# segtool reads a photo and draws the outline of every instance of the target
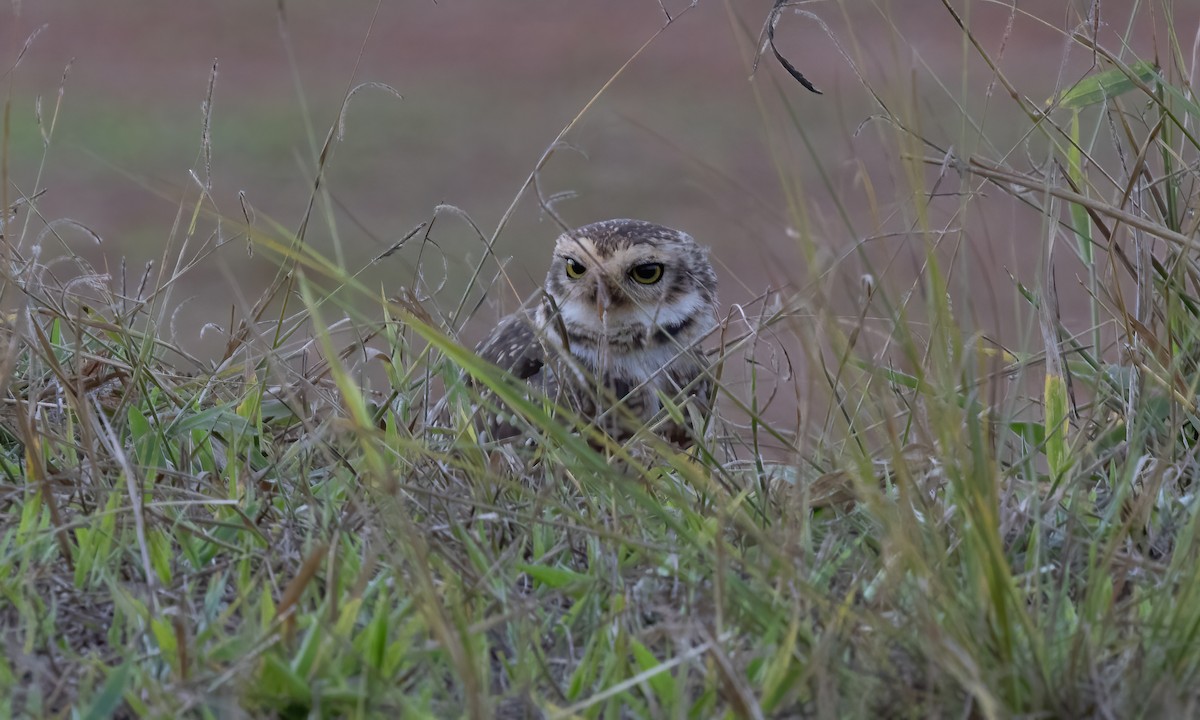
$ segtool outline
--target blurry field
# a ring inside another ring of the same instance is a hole
[[[307,203],[315,152],[349,87],[363,81],[388,83],[405,99],[368,91],[355,99],[325,181],[334,201],[341,255],[349,267],[359,267],[432,213],[438,202],[459,205],[490,233],[547,144],[664,19],[655,1],[623,1],[511,6],[488,2],[384,4],[372,25],[372,3],[288,4],[286,20],[295,65],[289,64],[276,11],[270,4],[184,2],[175,4],[46,2],[5,5],[0,22],[8,64],[29,34],[46,24],[15,72],[8,75],[11,132],[7,158],[11,179],[27,187],[43,159],[35,121],[35,98],[52,103],[64,68],[71,63],[58,127],[41,176],[49,191],[38,205],[46,218],[72,217],[105,239],[102,249],[72,237],[72,244],[92,259],[128,257],[131,268],[158,257],[200,144],[201,108],[213,60],[220,62],[212,118],[212,201],[223,214],[240,218],[239,191],[259,212],[294,230]],[[568,140],[579,152],[564,151],[551,160],[544,179],[546,193],[577,192],[558,207],[568,220],[579,224],[611,216],[643,217],[689,230],[716,249],[728,302],[743,302],[767,285],[796,281],[807,265],[788,229],[796,209],[810,225],[800,229],[824,265],[853,278],[864,270],[855,261],[833,263],[863,239],[904,230],[891,213],[871,217],[864,175],[881,199],[908,181],[890,176],[869,96],[820,25],[791,14],[780,24],[779,47],[827,93],[822,98],[785,85],[807,145],[781,141],[780,92],[766,80],[783,77],[770,57],[750,83],[745,38],[738,39],[725,5],[705,2],[655,42],[599,100]],[[965,48],[952,20],[936,2],[892,12],[862,2],[813,6],[871,81],[922,108],[931,132],[962,152],[982,133],[1003,149],[1020,138],[1011,104],[985,99],[992,81],[985,65]],[[1063,25],[1060,8],[1037,20],[1019,15],[1008,43],[1001,42],[1007,17],[1003,7],[971,2],[979,35],[1028,97],[1039,102],[1078,79],[1093,62],[1086,52],[1068,46],[1052,28]],[[968,246],[994,267],[1034,271],[1038,225],[998,198],[959,220],[971,229]],[[190,325],[228,311],[225,294],[203,291],[233,281],[248,295],[259,291],[272,271],[270,262],[247,262],[241,247],[230,247],[184,282]],[[523,294],[539,283],[554,229],[527,197],[498,241]],[[901,234],[868,243],[875,256],[901,256],[891,274],[913,276],[912,258],[924,252]],[[389,287],[413,283],[414,251],[369,270],[363,279]],[[482,252],[461,224],[446,223],[434,236],[452,259]],[[1010,338],[1014,327],[1007,310],[984,306],[986,325]],[[765,10],[738,3],[736,21],[757,36]],[[778,177],[782,170],[805,195],[804,207],[790,209]],[[1110,32],[1125,32],[1123,3],[1105,3]],[[956,119],[955,102],[986,120],[974,131]],[[309,243],[332,254],[332,234],[323,226],[310,234]],[[451,264],[450,287],[461,291],[465,262]],[[1149,16],[1127,35],[1135,42],[1150,39]],[[212,353],[214,345],[185,334],[179,342]],[[1005,290],[1004,278],[981,273],[971,278]],[[831,189],[852,221],[848,228],[832,203]],[[918,83],[911,99],[897,86]]]
[[[546,2],[115,2],[12,2],[0,7],[0,70],[5,102],[0,158],[4,244],[0,367],[0,715],[383,717],[1186,717],[1200,704],[1200,542],[1194,484],[1200,428],[1199,105],[1193,92],[1200,9],[1189,3],[810,2],[786,6],[776,27],[777,48],[825,94],[807,93],[759,43],[770,3]],[[713,248],[726,318],[710,344],[719,375],[721,415],[688,454],[650,442],[617,447],[521,395],[465,349],[540,284],[556,230],[535,189],[572,225],[623,215],[680,227]],[[538,441],[534,457],[481,444],[467,415],[476,401],[464,372],[499,396]],[[532,188],[525,182],[554,139],[570,126]]]
[[[456,305],[485,249],[465,223],[444,218],[430,235],[437,247],[413,243],[377,265],[369,262],[448,202],[466,212],[490,236],[549,142],[665,19],[656,1],[513,7],[483,2],[373,6],[366,2],[287,5],[283,18],[268,4],[190,2],[166,6],[56,2],[6,6],[2,26],[10,59],[40,29],[10,81],[9,176],[23,193],[37,177],[47,191],[37,204],[43,220],[70,217],[104,240],[98,247],[81,233],[64,231],[66,245],[114,276],[123,261],[133,284],[147,262],[159,262],[182,197],[196,186],[188,171],[211,169],[211,208],[225,217],[219,239],[234,237],[245,223],[240,192],[260,226],[268,219],[295,231],[308,204],[316,155],[348,89],[364,81],[388,84],[405,97],[369,90],[357,94],[323,178],[329,220],[309,229],[306,242],[384,292],[413,287],[439,305]],[[926,250],[902,210],[912,178],[895,176],[878,109],[855,72],[922,116],[942,145],[968,155],[983,138],[1005,153],[1023,152],[1017,112],[998,98],[987,64],[966,50],[952,18],[937,5],[900,11],[856,3],[821,5],[820,21],[787,14],[779,27],[778,46],[827,93],[812,96],[786,78],[769,53],[752,81],[749,55],[765,10],[706,2],[655,41],[589,110],[541,175],[545,195],[567,194],[555,208],[575,225],[609,217],[638,217],[685,229],[713,248],[727,306],[745,304],[769,288],[788,288],[852,319],[863,274],[883,275],[894,288],[912,287]],[[941,256],[969,258],[952,277],[984,334],[1007,347],[1028,344],[1031,328],[1016,317],[1007,271],[1030,282],[1041,266],[1041,221],[1005,197],[990,197],[961,214],[956,197],[941,196],[928,203],[931,222],[966,231]],[[1016,15],[1006,41],[1007,12],[1000,5],[970,3],[979,34],[1026,96],[1041,103],[1093,66],[1091,54],[1062,40],[1059,17]],[[176,282],[173,341],[201,358],[214,358],[224,342],[199,328],[229,317],[233,302],[249,303],[263,290],[276,267],[247,253],[241,241],[230,243]],[[541,283],[555,230],[529,192],[498,236],[495,251],[513,285],[496,289],[463,330],[469,342]],[[1087,294],[1071,277],[1083,271],[1064,257],[1061,311],[1084,322]],[[37,98],[49,110],[69,64],[58,125],[44,155],[37,125]],[[211,168],[200,162],[202,106],[214,60],[219,66],[211,117]],[[1149,42],[1154,24],[1144,15],[1102,31]],[[767,415],[787,418],[812,390],[777,398]],[[958,118],[959,106],[981,118],[975,129]],[[1129,10],[1113,3],[1104,12],[1124,19]],[[824,295],[813,280],[836,277]],[[788,126],[795,120],[803,135],[797,143]]]

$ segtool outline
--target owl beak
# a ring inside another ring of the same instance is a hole
[[[596,307],[597,315],[603,319],[607,311],[611,304],[611,297],[608,285],[602,278],[598,278],[596,283],[597,287],[596,294]]]

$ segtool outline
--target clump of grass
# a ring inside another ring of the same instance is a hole
[[[4,413],[0,417],[0,706],[9,714],[168,715],[652,717],[1186,715],[1197,705],[1200,611],[1194,490],[1197,368],[1197,108],[1174,33],[1159,64],[1109,51],[1084,31],[1067,39],[1096,53],[1097,68],[1043,106],[1028,101],[958,14],[967,51],[993,69],[987,99],[1014,103],[1034,164],[976,134],[969,157],[950,148],[967,143],[922,133],[921,110],[860,76],[877,101],[879,137],[894,150],[898,221],[923,250],[914,288],[902,287],[866,253],[816,265],[811,275],[728,318],[714,343],[724,408],[709,437],[688,455],[653,445],[597,448],[472,355],[456,336],[470,293],[449,312],[414,287],[386,297],[306,245],[307,221],[295,233],[261,218],[246,233],[256,251],[275,257],[281,272],[260,299],[236,303],[234,319],[208,329],[228,339],[215,363],[189,357],[172,335],[172,289],[229,238],[203,180],[184,199],[158,271],[105,277],[59,241],[68,225],[36,216],[36,186],[5,223]],[[955,286],[970,253],[947,254],[980,204],[1004,194],[1042,225],[1042,275],[1006,288],[1030,338],[1029,347],[997,348],[973,319],[978,301]],[[463,373],[496,392],[540,439],[533,455],[480,446],[462,409],[474,400]],[[1064,254],[1084,263],[1091,324],[1075,328],[1062,321],[1054,278]],[[785,86],[768,85],[761,106],[789,122],[773,141],[807,143]],[[832,292],[853,259],[872,274],[852,314],[835,313]],[[772,419],[771,397],[802,380],[813,397],[792,426]],[[946,188],[954,189],[948,226],[934,225]],[[316,179],[337,141],[336,127],[317,156]],[[846,211],[844,231],[861,238],[889,228],[858,228]],[[794,213],[806,196],[783,171]],[[844,59],[856,67],[853,37],[843,38]],[[963,128],[983,127],[962,109]],[[445,207],[434,218],[466,218]],[[204,151],[195,178],[208,177]]]

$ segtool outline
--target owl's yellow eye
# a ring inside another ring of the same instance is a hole
[[[661,263],[645,263],[633,267],[630,272],[630,276],[636,281],[641,284],[650,285],[658,282],[662,278],[665,266]]]
[[[583,276],[587,270],[586,266],[573,258],[565,258],[565,268],[567,276],[572,279],[577,279]]]

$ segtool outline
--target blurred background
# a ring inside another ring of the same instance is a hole
[[[628,59],[667,22],[658,0],[499,3],[483,1],[301,2],[11,0],[0,6],[0,48],[8,126],[3,147],[10,199],[44,189],[24,242],[31,243],[49,220],[70,217],[102,238],[101,245],[64,225],[63,243],[115,276],[124,258],[134,285],[146,261],[160,262],[180,211],[186,228],[202,178],[211,172],[211,205],[224,216],[219,235],[228,242],[178,282],[176,332],[180,344],[203,357],[220,351],[222,339],[199,336],[204,322],[227,324],[233,303],[252,302],[277,270],[271,258],[246,252],[241,192],[260,229],[297,230],[309,201],[318,152],[348,90],[362,82],[385,83],[404,96],[368,89],[355,94],[325,173],[330,205],[319,204],[307,242],[387,293],[416,285],[419,260],[428,302],[452,310],[484,248],[474,230],[453,214],[438,217],[426,246],[414,241],[378,264],[370,261],[433,214],[441,202],[461,208],[489,237],[548,145]],[[854,314],[861,275],[870,270],[901,289],[915,277],[931,237],[913,232],[915,206],[929,210],[931,228],[962,230],[943,251],[965,270],[951,281],[969,303],[962,320],[1001,342],[1019,346],[1026,335],[1007,271],[1037,287],[1047,231],[1043,218],[986,185],[968,207],[960,197],[967,182],[932,165],[916,173],[900,160],[906,149],[936,155],[887,122],[867,86],[924,136],[963,155],[976,152],[1027,171],[1041,161],[1039,138],[1023,138],[1005,122],[1019,111],[940,2],[808,2],[781,15],[777,46],[825,95],[807,93],[767,52],[751,78],[758,40],[772,3],[702,1],[696,6],[662,0],[676,20],[597,98],[540,176],[545,195],[567,194],[554,207],[571,225],[626,215],[684,228],[713,249],[725,304],[744,303],[775,286]],[[951,0],[1018,93],[1040,104],[1091,71],[1095,59],[1066,36],[1076,28],[1098,28],[1102,41],[1119,49],[1118,35],[1133,38],[1125,57],[1154,57],[1157,4],[1107,1],[1090,21],[1091,2],[1026,3],[1017,12],[1000,3]],[[471,341],[540,282],[557,228],[527,192],[495,244],[517,291],[497,287],[464,332]],[[1058,282],[1068,316],[1084,295],[1065,247]],[[201,155],[203,108],[214,60],[218,65],[211,111],[211,169]],[[1197,7],[1180,2],[1175,27],[1196,27]]]

